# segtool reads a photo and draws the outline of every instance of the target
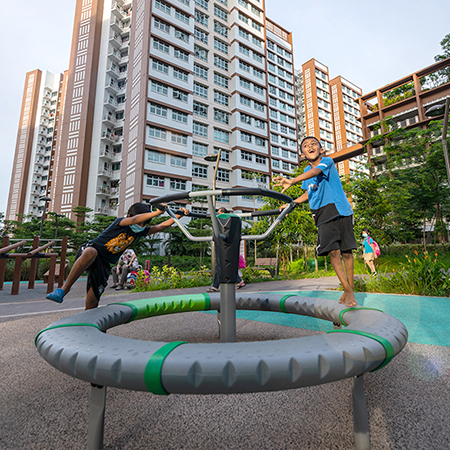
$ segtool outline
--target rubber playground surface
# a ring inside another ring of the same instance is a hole
[[[159,396],[148,393],[107,388],[104,449],[113,449],[346,449],[354,449],[350,379],[333,383],[294,390],[252,394],[212,395],[179,395]],[[365,375],[366,393],[369,415],[372,450],[399,449],[450,449],[449,419],[450,415],[450,338],[448,331],[450,318],[450,299],[379,294],[357,294],[357,304],[379,309],[401,320],[409,331],[409,341],[404,350],[382,369]],[[57,320],[72,314],[82,307],[83,299],[74,297],[66,303],[67,311],[35,299],[48,309],[36,314],[1,321],[0,382],[0,449],[85,449],[86,445],[90,395],[90,384],[60,373],[41,358],[32,342],[37,332]],[[136,321],[110,330],[111,334],[133,339],[160,341],[219,342],[216,315],[212,312],[191,312]],[[273,312],[237,311],[237,341],[259,341],[312,335],[332,329],[331,323],[313,318]],[[298,280],[297,285],[275,282],[247,286],[236,294],[244,297],[246,292],[298,292],[298,295],[338,300],[340,292],[320,289],[320,281],[313,285]],[[20,311],[21,305],[3,299],[0,311]],[[122,295],[104,295],[102,304],[112,303],[128,296]],[[160,293],[143,293],[139,298],[162,296]],[[192,288],[188,293],[205,292],[205,288]],[[178,295],[183,292],[168,291],[166,295]]]

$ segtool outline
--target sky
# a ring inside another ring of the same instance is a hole
[[[441,53],[440,41],[450,32],[450,9],[448,0],[430,0],[426,2],[415,0],[322,0],[318,2],[299,0],[266,0],[266,16],[293,33],[294,65],[296,69],[313,57],[329,68],[330,78],[341,75],[367,93],[399,79],[434,63],[434,56]],[[9,18],[3,24],[2,69],[0,73],[0,82],[4,89],[2,96],[3,106],[0,110],[0,164],[2,168],[0,180],[0,212],[5,213],[8,195],[26,72],[38,69],[58,73],[68,69],[70,48],[72,39],[75,0],[21,0],[17,2],[6,2],[2,8],[4,16]]]

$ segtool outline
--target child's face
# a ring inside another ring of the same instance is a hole
[[[318,144],[317,140],[311,138],[304,141],[302,145],[301,151],[302,153],[308,161],[316,161],[320,156],[320,152],[321,148],[319,142]]]

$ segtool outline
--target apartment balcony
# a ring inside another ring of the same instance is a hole
[[[125,13],[121,6],[116,2],[113,2],[111,7],[111,11],[113,15],[117,17],[118,19],[122,19],[122,18]]]
[[[98,186],[97,185],[96,194],[108,196],[110,195],[110,188],[108,187]]]
[[[113,172],[112,170],[111,180],[120,180],[121,172],[121,170],[114,170]]]
[[[121,64],[128,63],[129,61],[129,55],[127,54],[128,55],[121,56],[120,63]]]
[[[119,107],[118,106],[118,103],[116,99],[114,98],[109,97],[104,100],[104,104],[105,104],[109,105],[115,108]]]
[[[112,160],[114,155],[112,151],[104,149],[101,149],[99,153],[99,157],[104,158],[111,160]]]
[[[98,170],[97,174],[100,176],[105,176],[103,177],[111,178],[112,174],[112,170],[111,169],[107,169],[103,167],[99,167]]]
[[[125,70],[120,71],[119,69],[118,80],[121,80],[127,78],[128,70],[126,69],[127,70]]]
[[[118,121],[113,114],[103,114],[102,120],[105,122],[107,122],[115,126],[118,122]]]
[[[109,38],[109,42],[113,48],[119,49],[122,45],[122,40],[119,34],[113,31],[110,36]]]
[[[109,215],[110,210],[109,207],[105,206],[96,206],[94,212],[97,214]]]
[[[113,48],[112,48],[108,51],[108,55],[107,55],[110,59],[112,61],[118,64],[121,60],[121,56],[119,51],[117,49]]]
[[[123,102],[121,102],[117,104],[117,111],[123,111],[125,107],[125,101]]]
[[[106,90],[114,94],[114,95],[118,93],[119,93],[119,87],[117,83],[110,83],[106,85]]]
[[[118,66],[114,64],[111,63],[107,65],[107,67],[106,71],[108,75],[113,75],[118,76],[119,74]]]
[[[115,142],[115,137],[113,133],[110,133],[106,131],[103,131],[102,134],[101,139],[106,140],[112,143]]]
[[[111,197],[118,197],[119,193],[119,188],[117,187],[111,187],[110,189],[110,193]]]
[[[110,24],[111,28],[118,33],[122,33],[123,29],[123,24],[121,20],[114,15],[111,16]]]

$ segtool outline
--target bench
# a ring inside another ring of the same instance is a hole
[[[60,264],[58,263],[55,267],[55,282],[59,282],[59,276],[60,268]],[[64,266],[64,281],[67,277],[68,267],[68,262],[66,262]],[[48,283],[49,271],[47,271],[43,276],[44,283]]]
[[[274,277],[276,273],[277,263],[277,259],[275,258],[256,258],[255,261],[255,265],[254,269],[259,270],[265,270],[269,272],[272,278],[273,277]]]

